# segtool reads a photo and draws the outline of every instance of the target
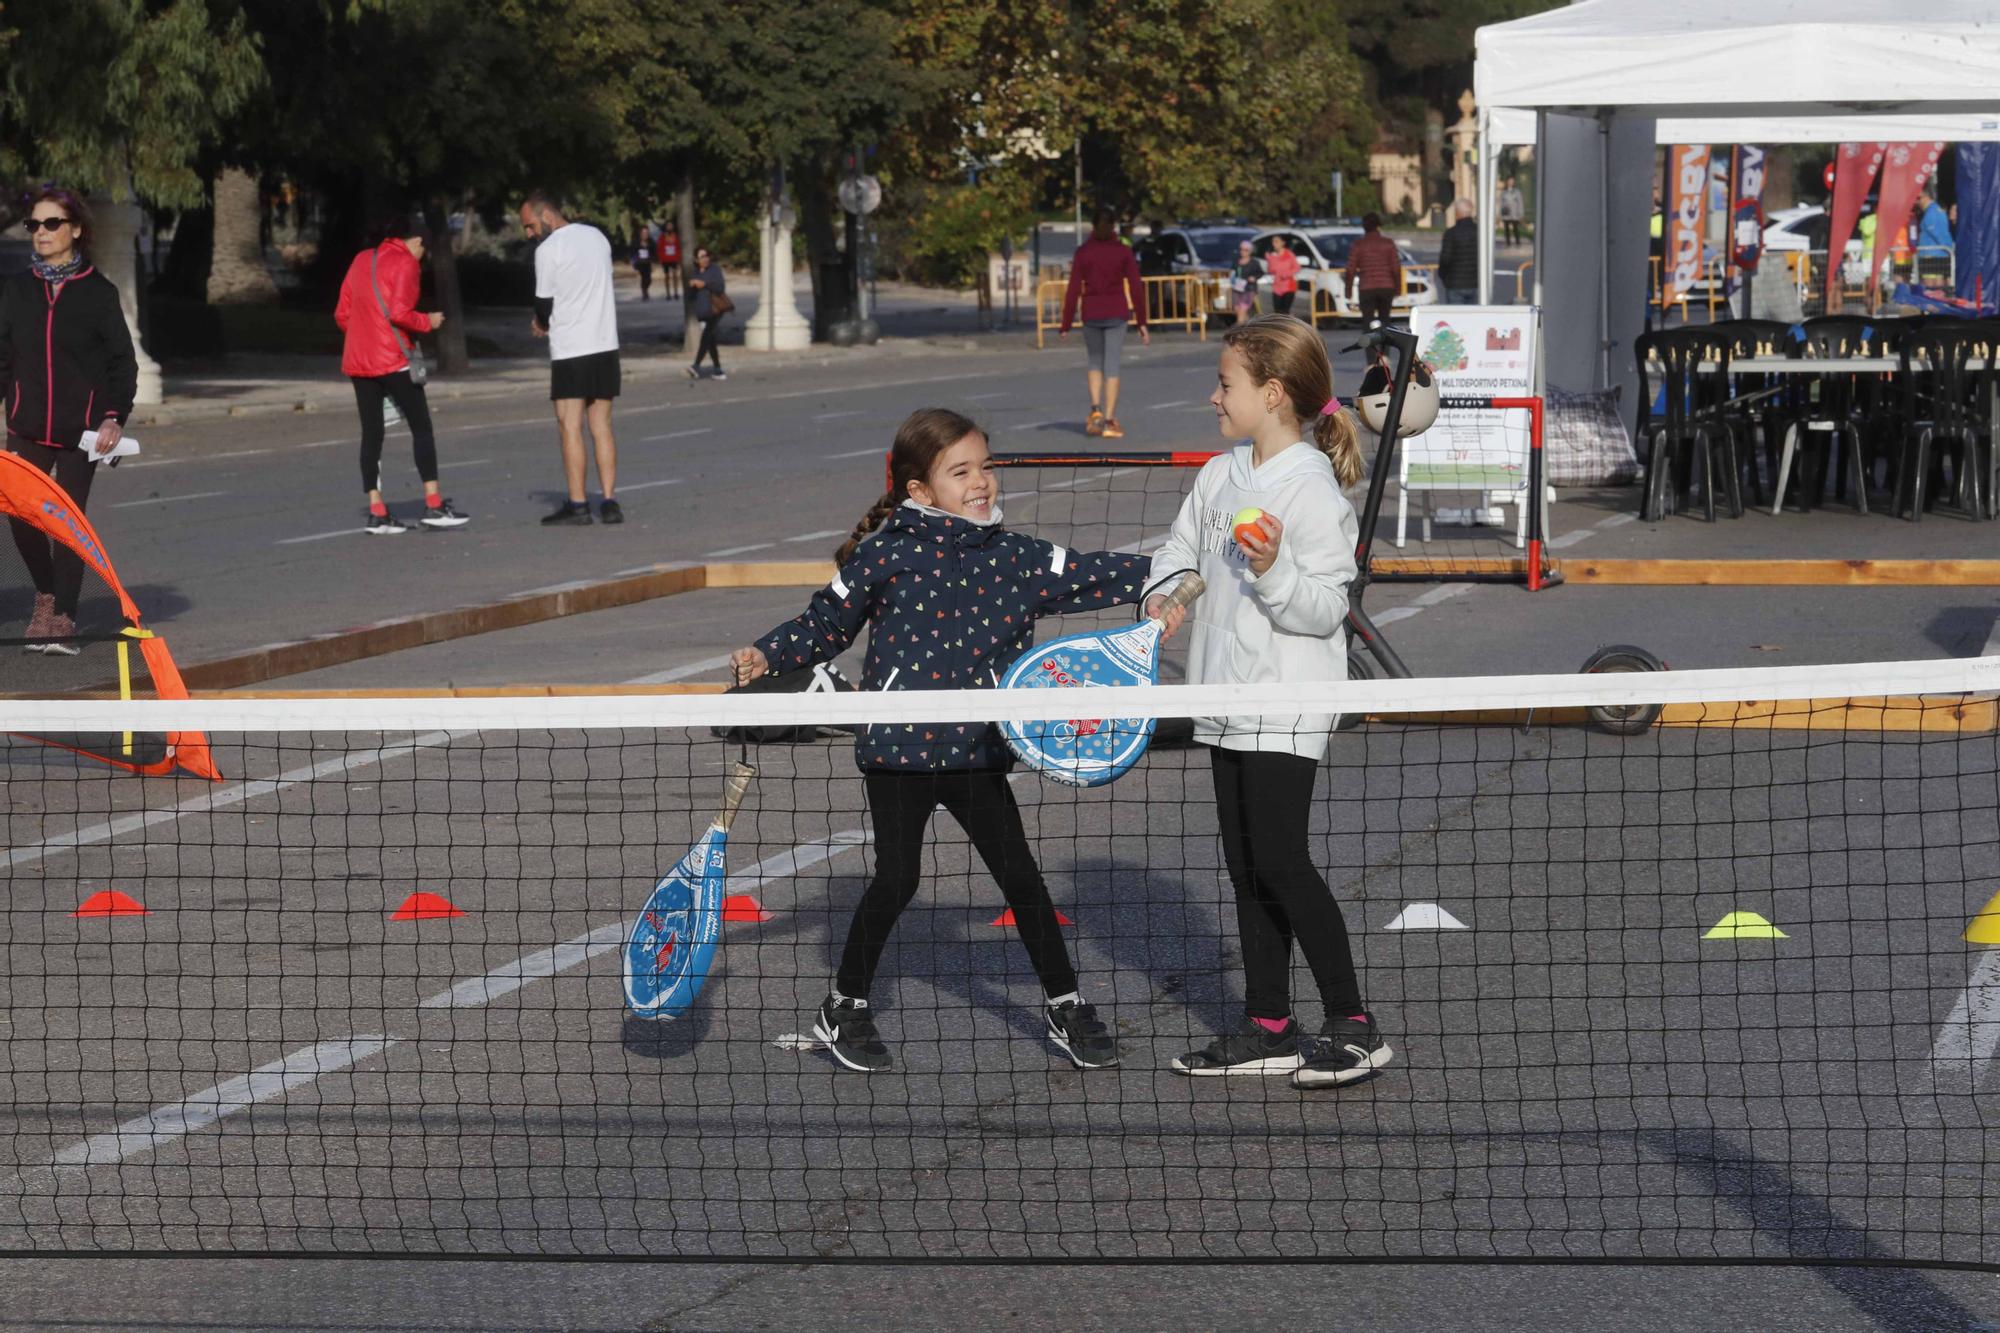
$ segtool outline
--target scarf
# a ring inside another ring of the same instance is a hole
[[[50,263],[38,256],[31,260],[31,271],[44,282],[59,284],[77,275],[88,265],[81,252],[73,251],[69,260],[59,265]]]

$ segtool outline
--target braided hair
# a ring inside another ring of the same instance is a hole
[[[899,427],[894,438],[888,464],[889,487],[856,524],[850,536],[835,552],[836,563],[845,567],[865,539],[877,530],[909,495],[911,483],[926,482],[940,455],[970,434],[984,434],[976,423],[962,414],[944,408],[925,408],[912,413]]]

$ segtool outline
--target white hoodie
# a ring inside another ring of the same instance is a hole
[[[1193,607],[1188,683],[1217,684],[1338,681],[1347,679],[1345,621],[1350,583],[1356,574],[1357,518],[1336,479],[1330,460],[1312,443],[1301,440],[1260,466],[1253,465],[1253,446],[1241,444],[1204,465],[1150,569],[1153,584],[1193,568],[1208,586]],[[1317,760],[1323,755],[1335,718],[1331,715],[1196,719],[1196,740],[1227,749],[1286,752]],[[1233,534],[1235,513],[1249,506],[1274,514],[1285,524],[1276,559],[1263,576],[1255,576]]]

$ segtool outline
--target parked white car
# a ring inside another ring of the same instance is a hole
[[[1768,216],[1762,235],[1762,245],[1765,252],[1794,252],[1817,251],[1824,255],[1830,240],[1830,223],[1824,208],[1814,205],[1804,205],[1778,211]],[[1868,259],[1857,227],[1856,234],[1846,243],[1842,279],[1853,286],[1866,283]]]
[[[1310,310],[1303,299],[1316,290],[1324,293],[1337,318],[1357,320],[1361,317],[1359,303],[1348,294],[1344,271],[1353,242],[1365,233],[1360,226],[1351,224],[1324,224],[1319,226],[1274,228],[1258,233],[1252,241],[1256,257],[1261,261],[1273,250],[1272,239],[1282,234],[1300,261],[1299,283],[1302,301],[1295,313],[1306,316]],[[1397,245],[1405,270],[1405,291],[1394,300],[1393,308],[1404,309],[1436,303],[1439,299],[1433,266],[1419,264],[1405,247]],[[1260,282],[1260,309],[1270,310],[1271,279],[1267,274]]]

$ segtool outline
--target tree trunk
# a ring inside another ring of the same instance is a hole
[[[428,253],[431,263],[434,288],[439,307],[446,316],[444,324],[435,332],[439,369],[444,374],[461,374],[469,370],[463,299],[457,271],[454,239],[450,231],[448,205],[442,197],[433,197],[424,202],[425,225],[430,234]]]
[[[675,194],[675,210],[681,248],[682,287],[684,304],[684,321],[683,354],[692,357],[698,348],[701,329],[693,316],[695,292],[687,286],[687,279],[694,275],[694,255],[697,243],[693,173],[691,169],[684,169]]]
[[[240,168],[228,167],[219,172],[213,183],[214,213],[213,253],[206,286],[207,301],[214,305],[276,305],[279,300],[279,291],[265,264],[262,240],[262,199],[257,179]]]

